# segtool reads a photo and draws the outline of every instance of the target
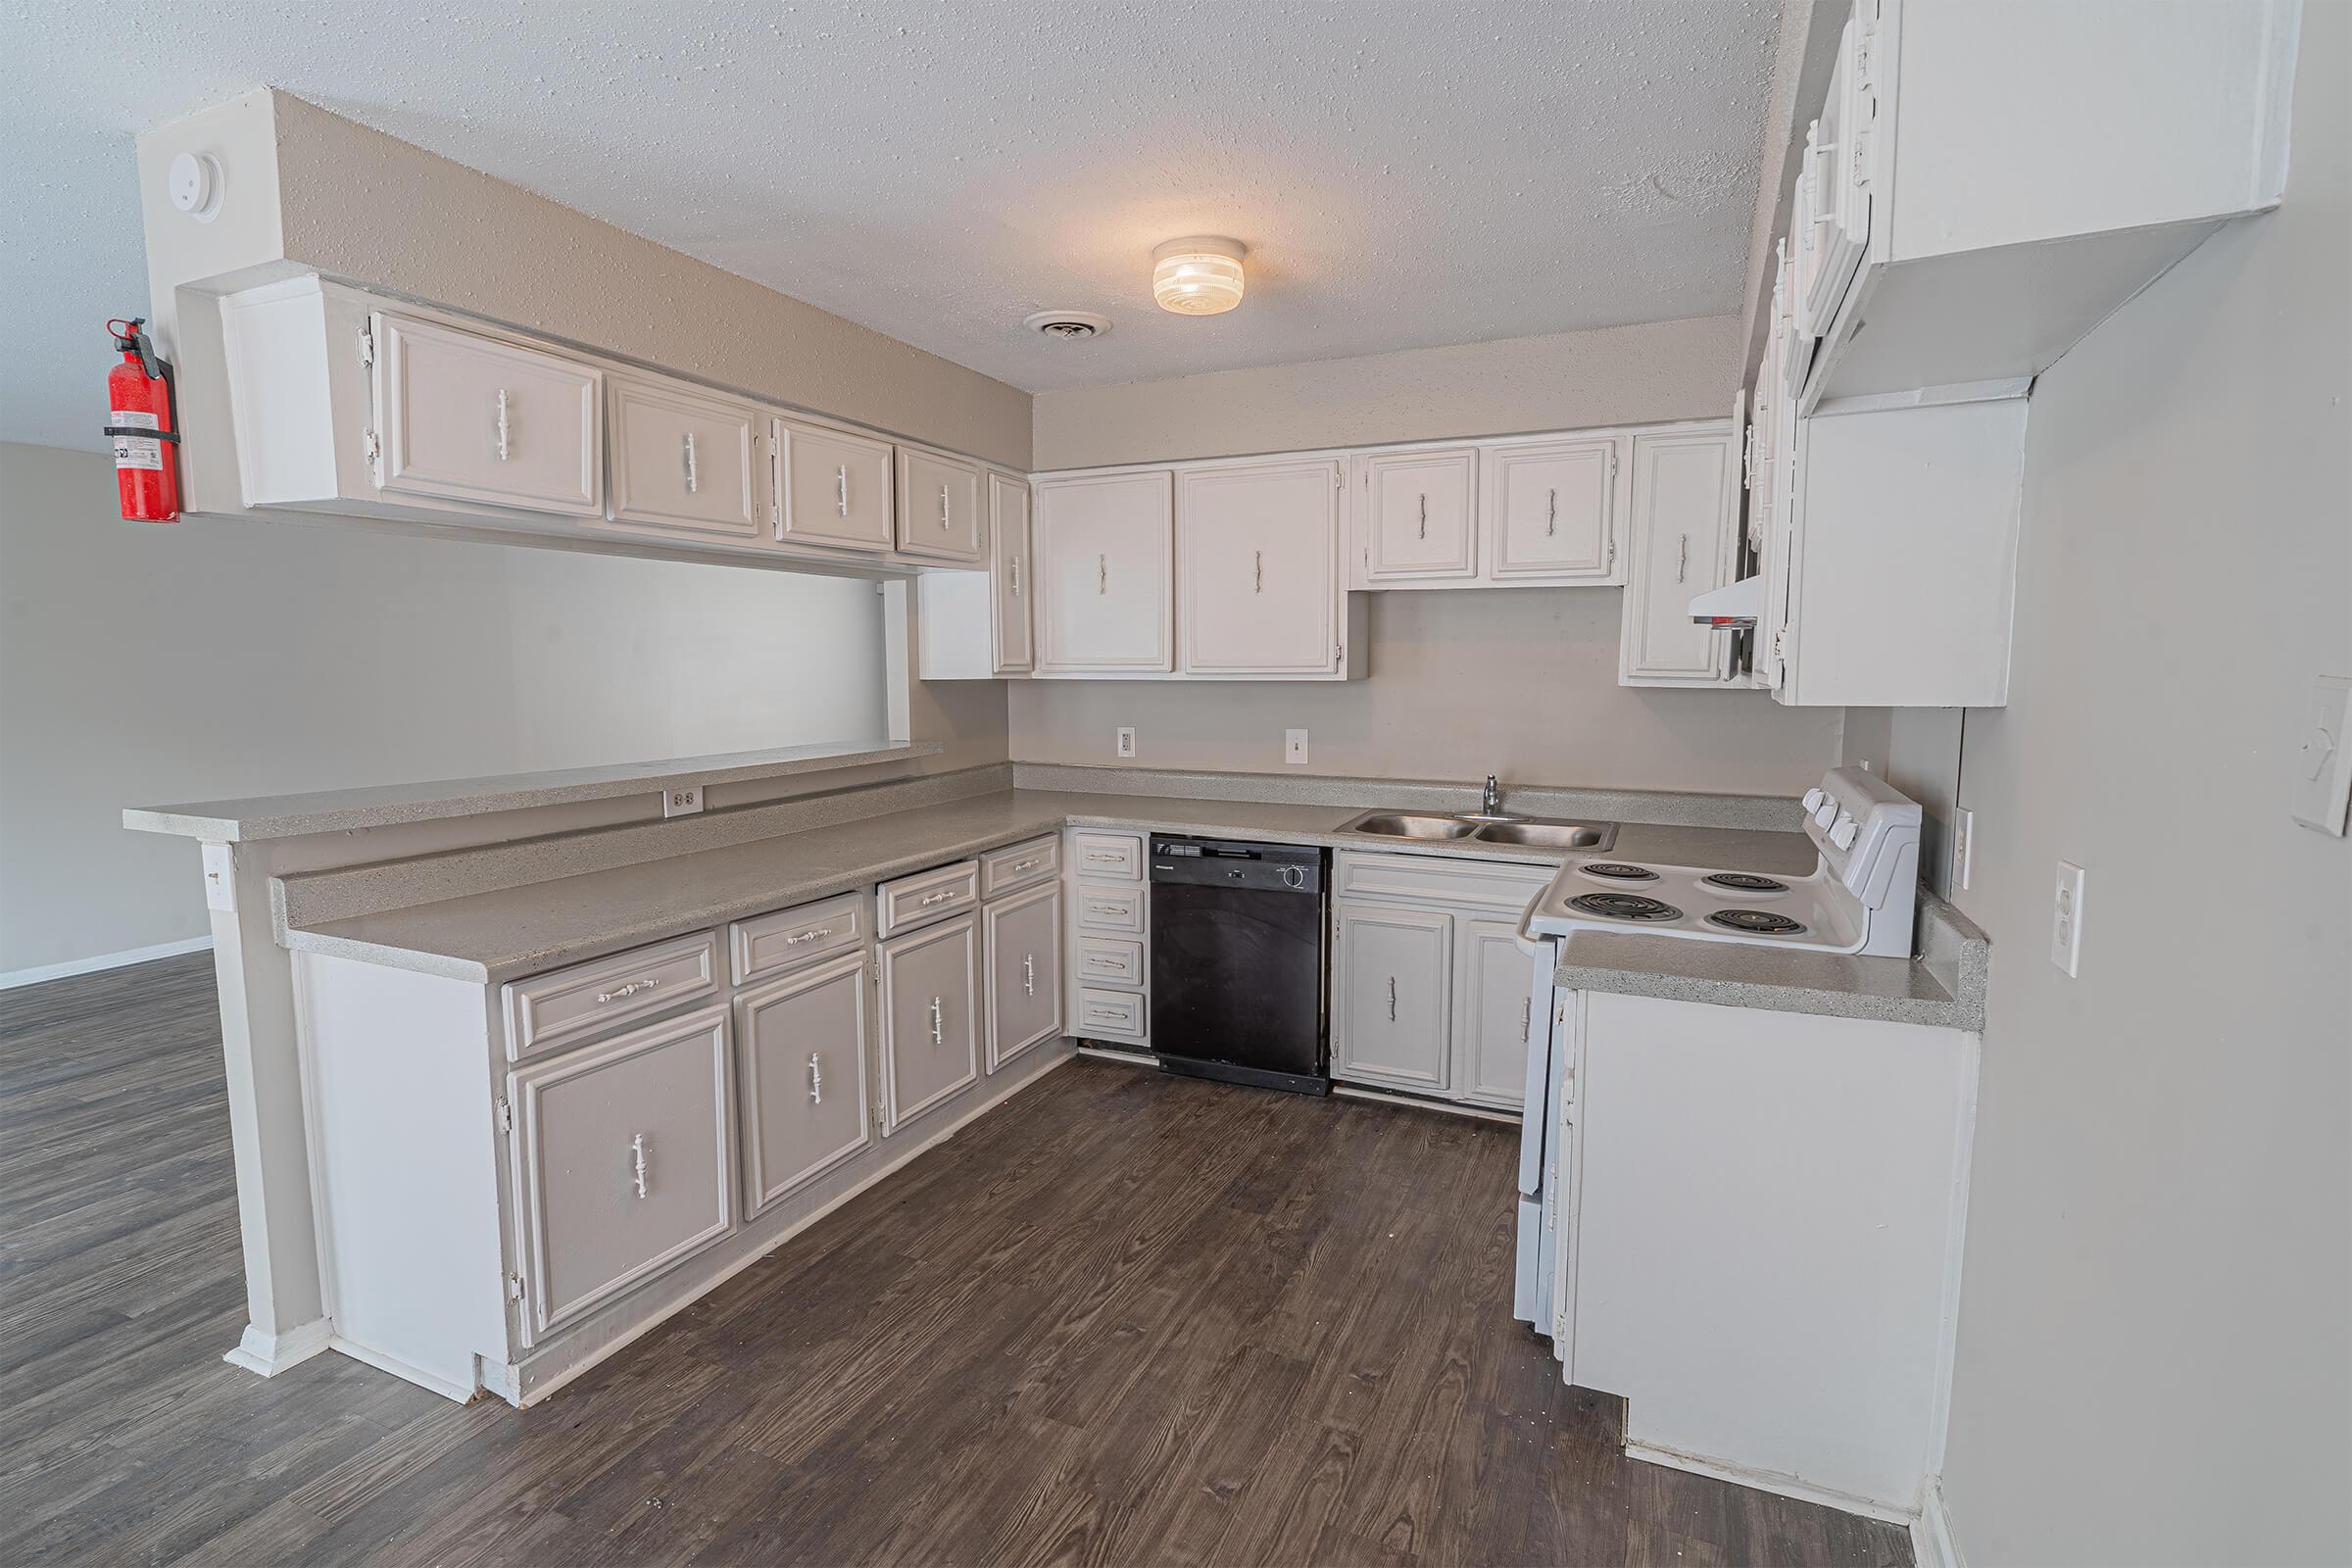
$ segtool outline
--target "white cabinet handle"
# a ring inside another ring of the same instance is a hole
[[[1262,564],[1262,551],[1253,551],[1253,592],[1262,594],[1263,577]]]
[[[943,530],[950,528],[950,491],[948,485],[943,484],[940,489],[940,520]]]
[[[1090,966],[1105,969],[1123,969],[1125,964],[1119,959],[1100,955],[1089,955],[1085,960]]]
[[[611,991],[599,994],[597,1000],[600,1004],[625,999],[642,991],[650,991],[658,986],[659,980],[653,977],[644,977],[633,980]]]
[[[1556,529],[1556,487],[1547,491],[1546,537],[1554,536]]]
[[[1687,532],[1680,535],[1678,556],[1677,582],[1681,583],[1686,580],[1688,557],[1689,536]]]
[[[633,1157],[633,1181],[637,1198],[642,1200],[649,1196],[648,1158],[645,1134],[641,1132],[632,1137],[630,1147]]]
[[[1089,912],[1102,916],[1124,916],[1127,912],[1126,906],[1119,905],[1112,905],[1097,903],[1088,905]]]
[[[1024,990],[1026,995],[1035,996],[1035,970],[1034,954],[1024,956]]]
[[[1010,589],[1012,596],[1019,597],[1021,593],[1021,564],[1020,557],[1016,555],[1009,558]]]
[[[1530,1042],[1532,1018],[1532,997],[1522,999],[1521,1039],[1523,1046]]]
[[[1427,495],[1422,493],[1419,497],[1418,521],[1418,537],[1425,539],[1427,535]]]
[[[934,997],[930,1004],[931,1026],[930,1035],[935,1046],[944,1045],[944,1017],[942,998]]]
[[[812,928],[786,938],[784,943],[788,946],[799,945],[830,934],[831,926]]]
[[[1098,592],[1099,596],[1106,594],[1107,576],[1106,554],[1098,554]]]
[[[497,455],[500,461],[508,461],[510,457],[510,395],[507,389],[501,387],[497,394],[495,430]]]
[[[684,437],[684,462],[686,489],[690,495],[699,491],[699,475],[695,433],[689,430]]]
[[[1392,1022],[1397,1018],[1396,980],[1393,974],[1388,980],[1388,1017]]]
[[[821,1067],[819,1054],[812,1053],[808,1060],[809,1080],[809,1091],[812,1103],[821,1105]]]
[[[837,466],[837,514],[846,518],[848,512],[847,479],[846,465]]]

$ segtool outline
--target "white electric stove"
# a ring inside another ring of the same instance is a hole
[[[1561,1113],[1568,1053],[1555,975],[1563,943],[1579,931],[1643,933],[1672,938],[1898,957],[1911,955],[1922,808],[1870,772],[1842,767],[1830,772],[1804,798],[1805,832],[1818,851],[1814,868],[1803,874],[1767,873],[1734,866],[1690,866],[1634,861],[1598,855],[1570,859],[1530,906],[1522,921],[1520,943],[1534,960],[1529,1055],[1522,1133],[1515,1313],[1549,1336],[1557,1320],[1559,1182],[1569,1128]]]

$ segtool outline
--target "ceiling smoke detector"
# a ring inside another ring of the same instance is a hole
[[[1050,310],[1031,315],[1024,319],[1025,327],[1050,339],[1070,342],[1081,342],[1106,335],[1112,326],[1107,318],[1091,312],[1068,310]]]

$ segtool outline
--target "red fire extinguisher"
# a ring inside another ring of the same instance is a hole
[[[140,318],[110,319],[107,326],[123,358],[108,377],[110,416],[105,432],[112,438],[122,519],[171,523],[179,516],[179,489],[176,470],[177,430],[172,367],[156,356]]]

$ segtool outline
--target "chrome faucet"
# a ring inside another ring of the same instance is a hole
[[[1485,781],[1480,809],[1473,813],[1464,813],[1464,819],[1483,822],[1501,822],[1518,820],[1517,814],[1502,810],[1500,788],[1497,775],[1490,772]]]

